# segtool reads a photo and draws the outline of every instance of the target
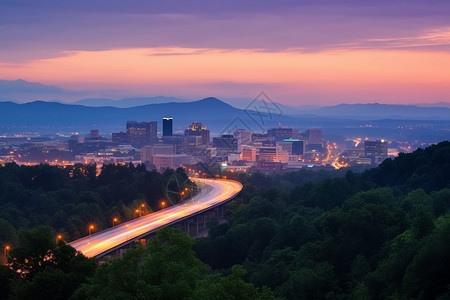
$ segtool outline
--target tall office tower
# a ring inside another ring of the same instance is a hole
[[[206,128],[202,123],[198,122],[193,122],[185,131],[185,135],[188,136],[201,136],[202,141],[201,144],[206,146],[209,145],[210,141],[210,131],[206,129]]]
[[[234,133],[235,138],[237,139],[237,143],[238,151],[241,152],[242,150],[242,146],[246,145],[250,145],[252,141],[252,133],[250,130],[240,129],[239,129],[234,132]]]
[[[308,129],[306,132],[306,133],[308,144],[318,144],[322,145],[322,130],[319,128],[315,128],[313,129]]]
[[[365,141],[364,143],[364,147],[365,155],[368,156],[387,156],[388,153],[388,149],[387,142],[383,140],[378,140],[376,141]]]
[[[173,134],[173,118],[169,117],[163,117],[163,136],[172,136]]]
[[[128,142],[133,145],[146,145],[155,143],[157,140],[157,121],[148,122],[144,122],[128,121],[126,126]]]
[[[298,134],[298,130],[297,129],[289,128],[272,128],[267,130],[268,138],[272,141],[280,141],[286,139],[293,138],[297,138]]]

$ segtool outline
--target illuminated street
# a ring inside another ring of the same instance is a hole
[[[142,217],[113,227],[90,235],[70,243],[70,245],[89,257],[94,257],[106,251],[127,241],[132,240],[141,235],[171,223],[179,219],[207,209],[215,205],[225,201],[233,197],[242,190],[242,185],[238,182],[230,180],[219,180],[191,178],[194,182],[206,185],[201,192],[190,200],[180,205],[169,207],[151,214]]]

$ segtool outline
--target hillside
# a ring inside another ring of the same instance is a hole
[[[257,286],[269,286],[277,296],[288,299],[448,299],[450,295],[450,217],[450,180],[448,169],[450,162],[450,142],[443,143],[386,161],[380,167],[361,174],[349,172],[343,178],[331,178],[316,182],[303,183],[306,178],[313,178],[308,170],[271,176],[256,174],[249,177],[226,174],[244,182],[244,189],[239,198],[230,204],[227,215],[228,224],[211,224],[210,237],[197,240],[194,248],[201,259],[218,270],[227,269],[236,264],[242,264],[248,272],[247,279]],[[296,182],[301,183],[292,189],[279,188]]]

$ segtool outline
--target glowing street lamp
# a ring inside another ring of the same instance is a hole
[[[140,212],[139,211],[137,208],[135,211],[134,218],[136,218],[136,214]]]
[[[163,201],[161,203],[163,211],[165,207],[165,205],[166,203]]]
[[[4,254],[5,256],[5,264],[7,264],[7,253],[10,249],[10,246],[6,245],[8,246],[5,246]]]
[[[89,228],[89,240],[91,239],[91,235],[93,228],[94,230],[94,225],[90,225]]]
[[[56,236],[56,244],[58,244],[58,241],[62,239],[62,234],[61,236],[60,234]]]
[[[146,206],[143,204],[142,203],[139,209],[139,215],[141,218],[142,214],[142,208]]]
[[[115,224],[118,220],[117,218],[113,218],[113,228]]]

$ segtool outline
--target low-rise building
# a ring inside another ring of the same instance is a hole
[[[186,154],[156,154],[158,155],[153,155],[153,164],[156,166],[157,170],[162,170],[168,168],[175,169],[181,166],[185,165],[189,165],[191,162],[191,156],[190,156]]]

